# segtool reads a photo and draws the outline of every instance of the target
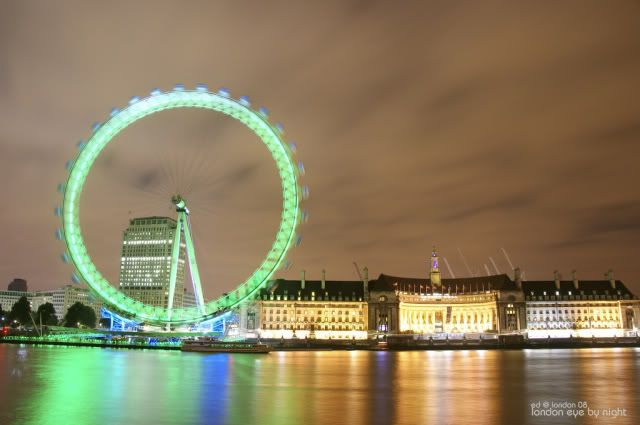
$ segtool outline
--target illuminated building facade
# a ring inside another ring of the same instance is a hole
[[[0,291],[0,306],[3,311],[10,311],[14,304],[23,296],[27,296],[29,299],[32,295],[32,293],[19,291]]]
[[[148,305],[167,307],[169,288],[171,259],[175,233],[177,226],[176,221],[167,217],[143,217],[132,219],[123,236],[120,275],[120,288],[127,295]],[[180,248],[174,300],[173,307],[183,307],[185,268],[185,245],[181,243]]]
[[[572,281],[562,281],[556,271],[553,281],[523,281],[519,267],[514,270],[514,280],[505,274],[478,277],[451,279],[441,279],[437,253],[434,249],[430,259],[429,279],[397,277],[381,274],[378,279],[369,282],[369,330],[376,333],[402,333],[435,334],[439,333],[526,332],[532,337],[545,336],[589,336],[624,335],[626,331],[636,332],[640,326],[640,302],[621,281],[614,279],[611,270],[605,280],[578,281],[574,271]]]
[[[40,305],[47,303],[53,304],[57,318],[62,321],[69,307],[78,302],[90,307],[96,312],[96,316],[99,318],[102,305],[101,300],[97,297],[93,296],[88,288],[69,284],[60,288],[49,290],[38,291],[30,293],[30,298],[32,310],[36,311]]]
[[[303,270],[301,280],[275,280],[270,287],[261,291],[258,299],[252,309],[247,309],[250,316],[253,312],[258,334],[264,338],[362,339],[367,338],[367,315],[366,286],[364,281],[326,281],[324,271],[322,280],[307,281]]]
[[[561,280],[559,273],[555,272],[553,281],[523,281],[523,290],[526,298],[527,320],[528,328],[533,335],[541,333],[551,335],[605,335],[609,334],[622,335],[625,330],[637,330],[640,325],[640,303],[621,281],[614,279],[611,270],[607,274],[607,280],[578,281],[575,270],[570,281]]]
[[[500,275],[454,279],[442,279],[440,275],[438,255],[435,248],[430,258],[429,279],[397,277],[381,274],[377,280],[370,282],[369,321],[369,329],[376,332],[407,333],[465,333],[519,331],[526,326],[524,297],[518,282],[514,282],[506,275]]]

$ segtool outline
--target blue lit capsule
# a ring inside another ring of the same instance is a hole
[[[296,153],[297,149],[297,146],[295,142],[289,142],[288,145],[290,149],[293,153]]]
[[[71,170],[72,166],[73,167],[74,162],[73,160],[69,160],[65,163],[65,167],[67,170]]]
[[[223,87],[218,90],[218,94],[225,97],[230,97],[230,91],[226,88]]]
[[[95,122],[92,126],[92,131],[94,132],[98,130],[100,128],[101,124],[100,122]]]
[[[72,282],[76,284],[80,284],[81,282],[80,277],[75,273],[73,273],[71,277]]]
[[[240,103],[245,106],[249,107],[250,105],[250,100],[248,96],[241,96],[239,99],[239,103]]]
[[[299,161],[297,165],[300,175],[304,175],[305,173],[305,169],[304,165],[302,161]]]
[[[268,117],[268,109],[264,107],[260,107],[258,111],[262,116],[267,117]]]
[[[281,134],[284,131],[283,126],[281,123],[277,123],[276,122],[275,127]]]
[[[173,90],[176,91],[184,91],[184,84],[178,83],[177,85],[176,83]]]
[[[196,91],[202,92],[206,92],[208,91],[208,87],[207,84],[201,83],[196,85]]]
[[[86,142],[84,140],[80,140],[77,144],[77,148],[80,150],[81,150],[86,146]]]
[[[306,186],[305,185],[302,189],[302,195],[305,200],[309,198],[309,188]]]
[[[66,252],[62,254],[61,253],[61,258],[64,263],[69,263],[70,261],[68,254]]]
[[[153,88],[150,93],[152,97],[153,96],[156,96],[161,94],[163,92],[158,88]]]
[[[301,214],[301,218],[302,222],[307,222],[309,218],[309,214],[308,211],[304,210]]]
[[[110,117],[113,117],[120,111],[119,108],[113,107],[110,112]]]
[[[63,193],[65,189],[65,184],[63,183],[59,183],[57,186],[57,190],[59,193]]]
[[[60,216],[62,215],[62,211],[61,207],[57,206],[54,208],[54,212],[55,216]]]
[[[300,245],[302,241],[302,237],[303,236],[299,235],[296,240],[296,246],[300,246]]]
[[[129,101],[129,105],[132,105],[140,101],[140,97],[138,96],[132,96]]]
[[[63,234],[61,229],[59,228],[57,228],[55,234],[57,240],[62,240],[63,238]]]
[[[287,270],[291,267],[291,265],[290,261],[286,260],[284,263],[284,269]]]

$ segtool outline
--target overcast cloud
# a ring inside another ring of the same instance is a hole
[[[291,253],[291,269],[279,275],[293,278],[305,267],[308,278],[319,278],[323,266],[331,279],[355,279],[353,260],[377,273],[424,277],[427,257],[434,243],[460,276],[466,274],[457,247],[479,273],[493,256],[501,272],[510,270],[500,250],[503,246],[529,279],[550,279],[557,268],[568,278],[573,267],[583,279],[600,279],[609,267],[636,291],[640,291],[640,186],[640,4],[636,1],[500,2],[370,2],[366,1],[304,2],[18,1],[0,0],[0,177],[5,186],[0,212],[2,227],[0,283],[23,276],[35,290],[67,284],[72,270],[58,260],[63,247],[52,237],[58,222],[51,212],[60,201],[54,187],[65,178],[64,162],[74,156],[77,141],[88,136],[91,123],[105,119],[112,106],[124,105],[132,95],[145,95],[153,86],[168,90],[176,83],[229,87],[234,96],[249,95],[256,106],[267,105],[274,120],[284,122],[287,137],[296,141],[311,192],[302,245]],[[177,189],[193,195],[196,246],[210,296],[228,289],[253,270],[271,242],[278,220],[280,201],[277,176],[266,150],[239,124],[203,111],[165,112],[133,126],[99,159],[82,201],[83,226],[92,255],[110,279],[117,279],[121,235],[129,217],[144,214],[173,215],[166,196]]]

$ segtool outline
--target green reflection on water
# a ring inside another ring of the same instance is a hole
[[[25,418],[27,424],[57,425],[71,423],[95,424],[118,423],[138,423],[175,424],[195,420],[198,414],[199,397],[200,363],[197,357],[182,357],[179,352],[154,352],[151,356],[147,351],[108,350],[89,348],[74,348],[44,347],[39,349],[38,364],[33,373],[33,385],[35,389],[27,401],[29,416]]]
[[[617,424],[636,423],[640,408],[637,394],[640,387],[640,349],[406,352],[274,352],[268,355],[211,354],[67,347],[23,347],[0,344],[0,399],[3,403],[0,418],[1,425],[144,424],[239,424],[285,425],[290,424],[410,424],[434,422],[452,424],[541,423],[529,414],[528,404],[535,400],[585,401],[597,408],[626,407],[631,417],[616,419]]]

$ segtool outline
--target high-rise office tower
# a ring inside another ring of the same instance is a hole
[[[172,248],[177,225],[175,220],[167,217],[153,217],[131,218],[128,228],[124,231],[120,272],[120,288],[125,294],[146,304],[157,306],[168,307],[168,301]],[[181,242],[180,247],[174,300],[173,307],[179,308],[183,306],[184,283],[185,277],[185,245]]]

